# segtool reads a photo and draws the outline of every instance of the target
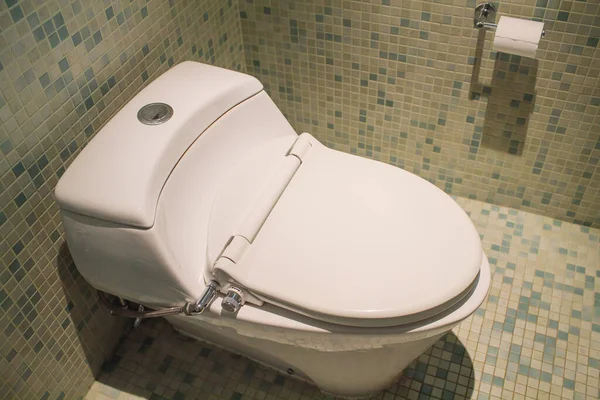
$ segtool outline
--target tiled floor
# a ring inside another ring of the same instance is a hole
[[[423,398],[534,399],[599,399],[600,368],[600,229],[592,229],[524,212],[460,198],[458,202],[469,212],[481,235],[493,272],[492,284],[488,298],[478,311],[411,365],[397,384],[375,397],[379,399]],[[87,399],[317,399],[328,398],[311,385],[294,380],[227,351],[177,335],[164,320],[147,320],[124,339],[114,360],[104,366],[104,371],[88,394]]]

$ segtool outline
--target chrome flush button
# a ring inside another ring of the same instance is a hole
[[[138,120],[144,124],[149,125],[158,125],[162,124],[166,122],[172,117],[173,113],[172,107],[167,104],[163,103],[152,103],[144,106],[139,110],[137,116]]]

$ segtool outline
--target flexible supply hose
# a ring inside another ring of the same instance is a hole
[[[98,297],[102,305],[110,311],[111,315],[132,318],[154,318],[183,313],[189,315],[189,310],[187,312],[188,304],[180,307],[171,307],[162,309],[154,310],[135,311],[127,308],[122,308],[122,306],[116,306],[109,300],[105,292],[98,290]]]

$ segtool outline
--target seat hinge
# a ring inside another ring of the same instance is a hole
[[[298,158],[302,162],[309,152],[312,147],[311,140],[310,141],[311,135],[307,133],[302,133],[298,138],[288,153],[288,155],[292,155]]]
[[[258,199],[245,219],[238,229],[237,234],[246,238],[249,243],[253,243],[254,239],[293,177],[312,147],[309,134],[302,134],[298,138],[269,180]]]
[[[238,263],[243,257],[245,252],[249,248],[250,244],[246,238],[239,235],[235,235],[226,247],[222,253],[220,258],[226,258],[230,260],[234,263]]]
[[[300,135],[281,162],[268,181],[257,200],[217,260],[212,267],[213,275],[220,284],[220,291],[227,294],[231,304],[235,301],[250,302],[261,306],[264,302],[236,283],[236,276],[242,273],[240,264],[245,254],[249,249],[260,230],[302,163],[306,158],[312,146],[310,134],[305,133]]]
[[[244,237],[238,235],[234,236],[213,266],[213,275],[219,284],[219,290],[225,296],[222,302],[222,306],[225,311],[236,313],[241,306],[247,302],[258,306],[262,306],[264,302],[250,291],[237,283],[236,276],[241,266],[240,263],[244,255],[251,245]]]

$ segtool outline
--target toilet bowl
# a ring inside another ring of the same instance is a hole
[[[484,300],[490,284],[490,270],[478,234],[467,215],[450,197],[430,183],[398,168],[326,148],[308,133],[297,135],[256,79],[244,74],[193,62],[183,62],[162,75],[127,103],[98,133],[61,177],[55,192],[65,230],[67,242],[78,270],[94,288],[150,308],[181,307],[182,312],[166,318],[182,334],[211,342],[313,383],[326,393],[350,397],[366,396],[390,386],[405,367],[446,333],[472,314]]]

